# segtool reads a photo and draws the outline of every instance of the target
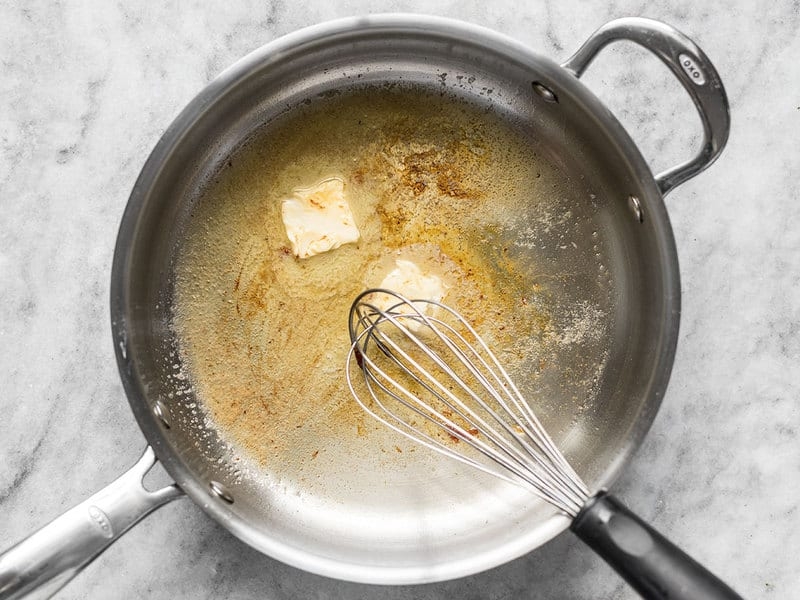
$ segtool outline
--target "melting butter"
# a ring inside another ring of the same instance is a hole
[[[283,223],[294,254],[298,258],[308,258],[338,248],[344,244],[356,242],[361,237],[344,192],[344,181],[336,176],[323,180],[308,188],[295,189],[291,198],[284,199],[281,206]]]
[[[397,258],[395,262],[395,268],[385,276],[379,287],[385,289],[393,291],[410,300],[425,300],[437,302],[441,302],[445,295],[447,287],[439,276],[432,273],[424,273],[417,264],[409,260]],[[385,310],[397,303],[397,299],[387,295],[382,295],[374,300],[378,307]],[[421,303],[416,306],[423,314],[434,316],[436,307],[426,303]]]

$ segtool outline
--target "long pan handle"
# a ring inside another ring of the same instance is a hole
[[[69,510],[42,528],[0,555],[0,600],[27,598],[49,598],[65,585],[107,547],[126,532],[132,526],[155,509],[184,494],[175,484],[150,492],[142,486],[142,479],[155,463],[156,457],[149,445],[140,460],[127,472],[85,501]]]
[[[588,501],[571,525],[571,530],[596,552],[624,578],[642,597],[653,600],[743,600],[736,592],[638,517],[613,496],[601,492]]]

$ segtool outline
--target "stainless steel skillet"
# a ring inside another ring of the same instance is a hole
[[[265,46],[225,71],[191,102],[167,130],[143,168],[122,219],[112,270],[112,321],[116,356],[128,399],[150,446],[132,471],[0,556],[0,597],[17,597],[38,587],[52,594],[134,523],[159,506],[184,493],[240,539],[271,556],[312,572],[370,583],[419,583],[456,577],[490,568],[542,545],[565,528],[569,522],[522,492],[422,461],[398,486],[385,488],[381,463],[361,465],[357,482],[345,464],[330,470],[324,482],[310,489],[289,489],[272,480],[269,468],[245,474],[230,461],[231,451],[212,424],[198,417],[196,399],[172,375],[176,342],[171,328],[172,264],[181,244],[181,233],[201,188],[252,134],[307,100],[324,99],[330,91],[396,82],[445,91],[501,114],[528,134],[563,173],[571,193],[563,202],[571,216],[559,227],[537,232],[542,247],[554,249],[559,236],[569,234],[579,254],[563,261],[555,251],[536,256],[538,262],[575,274],[559,291],[566,302],[608,298],[609,342],[596,397],[580,419],[557,426],[566,455],[593,488],[609,485],[647,431],[666,388],[677,339],[680,293],[676,251],[662,197],[714,161],[728,138],[728,102],[715,70],[701,50],[683,35],[666,25],[642,19],[622,19],[604,26],[561,66],[500,35],[473,25],[423,16],[376,16],[338,21],[303,30]],[[697,105],[706,137],[699,155],[655,178],[621,125],[578,78],[606,43],[628,39],[650,49],[668,65]],[[157,456],[177,485],[147,493],[140,481]],[[584,349],[568,363],[582,378],[592,367]],[[593,255],[600,253],[608,278],[597,279]]]

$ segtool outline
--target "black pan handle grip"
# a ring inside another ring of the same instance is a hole
[[[723,582],[634,514],[613,496],[600,492],[588,501],[571,525],[571,530],[611,566],[644,598],[655,600],[743,600],[740,596]]]

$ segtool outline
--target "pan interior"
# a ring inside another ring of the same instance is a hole
[[[392,522],[393,537],[410,544],[419,533],[420,514],[462,538],[480,524],[465,518],[455,523],[448,516],[455,506],[498,495],[497,485],[409,443],[370,419],[349,396],[343,370],[349,345],[346,321],[351,301],[364,289],[377,286],[400,258],[441,276],[447,289],[445,301],[466,316],[492,345],[562,446],[579,416],[594,404],[609,351],[609,330],[613,316],[608,272],[597,257],[601,237],[574,207],[575,185],[531,137],[519,134],[502,117],[436,91],[367,87],[316,101],[274,122],[235,154],[201,193],[186,224],[176,266],[173,326],[183,366],[201,415],[229,445],[235,480],[259,486],[260,511],[276,506],[275,495],[286,498],[310,520],[326,512],[325,522],[345,525],[339,536],[361,521],[364,538],[374,536],[375,526],[363,527],[366,512],[378,523]],[[291,253],[281,218],[281,199],[330,176],[341,178],[361,233],[360,241],[309,259],[297,259]],[[511,499],[494,503],[503,513],[512,504],[531,502],[510,489]],[[327,511],[302,507],[325,497]],[[446,432],[432,432],[451,445]]]
[[[655,223],[634,223],[626,202],[630,192],[650,201],[617,143],[569,88],[559,89],[554,64],[508,61],[503,70],[488,50],[422,35],[405,54],[396,50],[411,39],[407,33],[397,41],[384,34],[346,47],[341,55],[319,46],[262,69],[253,62],[217,85],[228,87],[212,104],[175,122],[171,145],[155,151],[160,168],[145,170],[128,209],[131,235],[126,336],[134,376],[140,382],[144,403],[130,402],[177,482],[236,534],[263,551],[311,571],[363,581],[422,582],[472,572],[514,557],[548,539],[567,523],[524,489],[505,484],[415,447],[368,420],[349,397],[344,378],[347,308],[357,292],[378,282],[395,257],[410,257],[448,273],[448,301],[464,312],[490,340],[560,448],[591,487],[604,483],[652,418],[651,393],[665,302]],[[280,199],[330,175],[342,178],[363,237],[359,242],[302,262],[290,255],[280,219]],[[560,102],[549,104],[532,93],[531,81],[550,77]],[[204,494],[210,479],[224,484],[235,501],[230,506]],[[168,409],[171,428],[156,430],[148,408],[158,401]]]

